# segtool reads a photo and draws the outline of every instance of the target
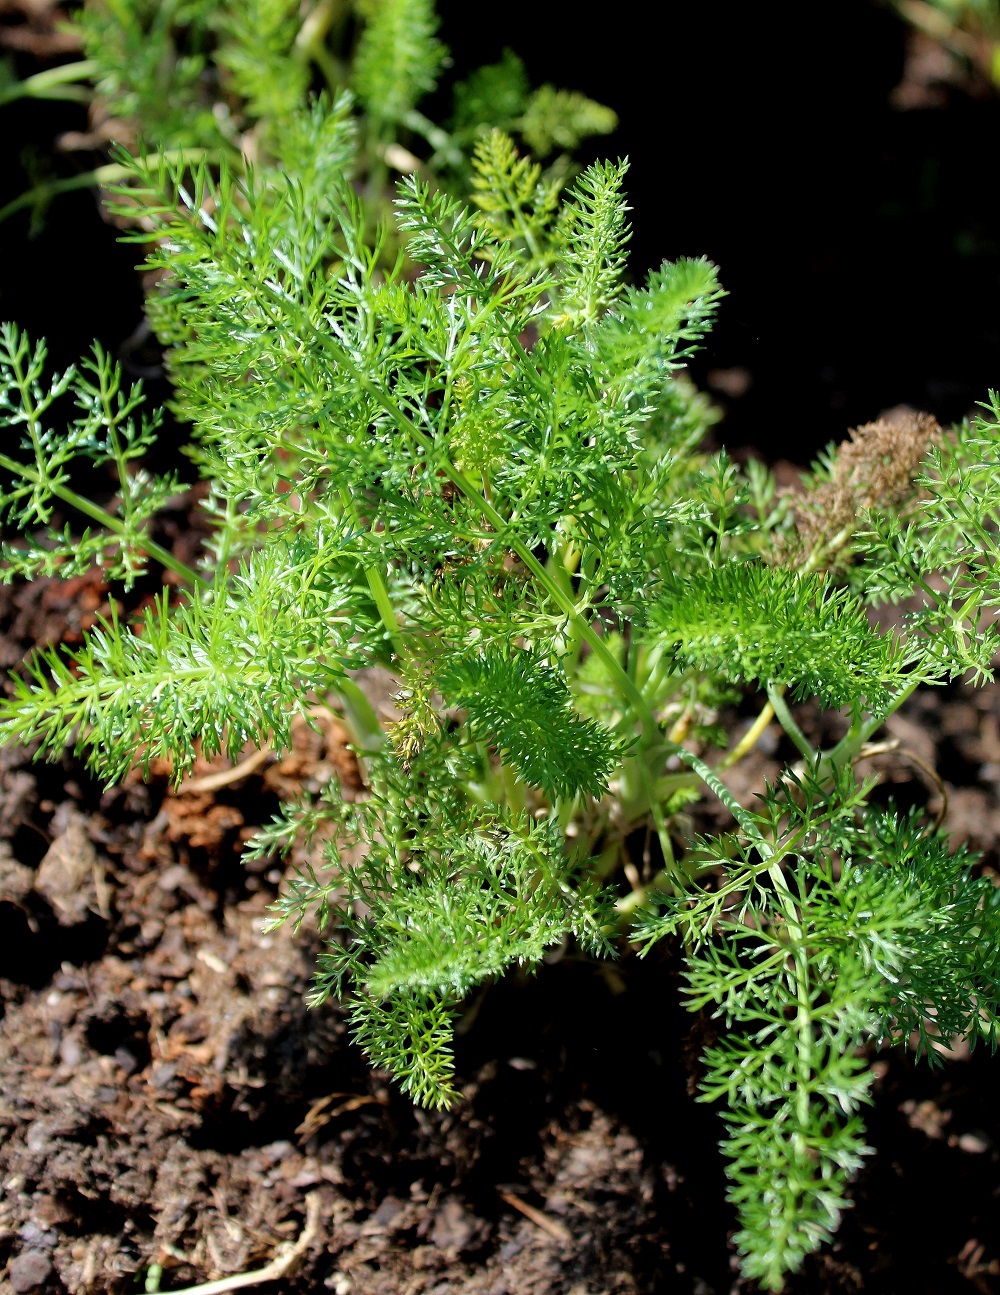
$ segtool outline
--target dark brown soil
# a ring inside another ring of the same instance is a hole
[[[334,721],[320,735],[302,725],[292,754],[219,791],[173,794],[162,776],[102,793],[76,762],[34,766],[22,750],[0,753],[0,986],[3,994],[0,1177],[0,1289],[85,1295],[141,1289],[149,1264],[161,1264],[164,1291],[265,1265],[303,1231],[309,1199],[318,1205],[318,1227],[297,1268],[271,1290],[370,1295],[601,1295],[613,1292],[749,1292],[733,1271],[714,1113],[691,1101],[703,1024],[679,1010],[675,968],[666,956],[600,966],[565,952],[533,979],[512,977],[471,1002],[458,1039],[464,1102],[446,1116],[414,1111],[353,1049],[336,1006],[308,1012],[303,1000],[317,943],[315,933],[261,932],[262,919],[283,878],[274,864],[244,868],[239,843],[290,790],[356,772]],[[791,1285],[798,1293],[1000,1291],[999,1115],[993,1093],[997,1067],[978,1053],[933,1073],[896,1054],[882,1058],[872,1132],[877,1151],[836,1244]],[[1000,745],[996,689],[924,696],[890,727],[905,749],[939,770],[948,785],[947,826],[1000,864]],[[0,592],[0,658],[11,664],[33,641],[74,640],[107,593],[87,580]],[[887,795],[936,810],[939,794],[904,752],[886,758]],[[732,776],[733,790],[747,801],[786,753],[767,744]]]

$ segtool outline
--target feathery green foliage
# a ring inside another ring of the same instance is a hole
[[[83,573],[99,560],[109,579],[124,580],[127,590],[145,567],[148,553],[171,561],[149,538],[151,517],[181,488],[175,477],[155,477],[141,467],[133,467],[155,441],[160,420],[137,413],[143,402],[141,384],[123,393],[119,368],[96,343],[92,356],[61,374],[47,374],[45,343],[34,344],[12,324],[0,325],[0,413],[4,426],[0,465],[13,473],[0,488],[0,522],[8,532],[19,536],[17,542],[1,541],[3,581],[58,573],[64,576]],[[94,509],[70,487],[73,464],[114,471],[119,489],[110,513]],[[76,535],[51,525],[55,513],[67,505],[105,522],[99,530]]]
[[[354,83],[359,100],[377,131],[385,125],[403,122],[423,96],[435,88],[438,73],[446,55],[444,48],[436,38],[437,23],[432,0],[361,0],[360,7],[365,23],[355,56]]]
[[[536,659],[529,653],[520,650],[509,656],[493,650],[478,656],[457,657],[445,663],[435,681],[446,701],[465,708],[470,732],[475,740],[487,742],[512,764],[524,781],[554,799],[583,793],[597,797],[607,790],[606,780],[623,753],[620,747],[600,725],[575,713],[566,681],[543,659]]]
[[[728,1027],[726,1035],[706,1052],[702,1100],[724,1100],[731,1194],[743,1221],[737,1242],[747,1255],[745,1270],[769,1288],[780,1288],[783,1273],[832,1236],[845,1205],[846,1185],[867,1153],[859,1110],[868,1102],[872,1075],[862,1046],[867,1039],[902,1043],[916,1029],[922,1050],[934,1059],[933,1040],[982,1035],[992,1041],[996,1025],[1000,892],[989,880],[971,875],[969,857],[911,816],[863,809],[863,799],[845,778],[842,803],[832,814],[828,794],[814,778],[769,790],[763,812],[750,821],[757,857],[727,858],[717,893],[664,899],[664,914],[640,935],[654,940],[669,926],[694,948],[688,971],[689,1006],[712,1009]],[[724,924],[725,942],[710,939],[716,923]]]
[[[532,153],[543,158],[558,149],[571,153],[589,136],[609,134],[617,127],[617,118],[610,109],[577,92],[557,89],[545,84],[532,92],[524,64],[509,48],[498,63],[481,67],[468,78],[455,86],[452,131],[459,144],[468,145],[484,127],[495,127],[507,133],[518,133]]]
[[[832,588],[824,578],[752,561],[699,570],[687,577],[666,576],[658,602],[649,610],[649,623],[672,652],[675,668],[715,669],[727,678],[789,687],[794,697],[815,696],[827,707],[861,706],[876,714],[889,700],[893,686],[899,687],[905,675],[905,660],[892,634],[880,634],[871,628],[860,600],[844,589]]]
[[[491,85],[523,117],[523,91],[512,59],[463,88],[458,117],[474,135],[470,205],[421,175],[400,184],[388,227],[377,225],[356,183],[360,150],[414,104],[440,60],[429,7],[386,0],[369,6],[359,91],[371,96],[360,124],[348,98],[321,96],[270,137],[279,163],[119,155],[118,203],[160,284],[149,317],[168,350],[174,413],[189,424],[210,536],[194,570],[149,539],[152,515],[180,487],[144,474],[138,461],[157,432],[102,351],[77,371],[49,378],[44,353],[11,327],[3,334],[1,508],[8,577],[75,572],[90,560],[127,584],[154,558],[182,579],[134,623],[100,622],[74,653],[48,647],[16,673],[0,706],[0,737],[57,759],[68,743],[108,782],[158,757],[181,778],[196,755],[289,745],[292,719],[323,703],[340,710],[354,735],[362,791],[327,784],[259,830],[251,854],[296,851],[301,863],[276,906],[275,921],[315,919],[326,941],[311,1001],[343,997],[357,1042],[421,1104],[444,1107],[458,1099],[451,1029],[464,996],[512,966],[537,967],[547,949],[570,939],[594,955],[676,939],[687,955],[689,1006],[718,1016],[720,1039],[707,1051],[703,1098],[721,1103],[743,1269],[773,1290],[833,1233],[863,1155],[870,1047],[915,1038],[929,1058],[955,1034],[995,1045],[1000,981],[1000,891],[919,815],[876,810],[854,768],[880,726],[919,686],[990,675],[997,643],[1000,402],[974,425],[943,433],[918,419],[860,430],[789,500],[766,473],[699,450],[710,415],[682,373],[721,296],[715,268],[701,259],[665,264],[638,287],[625,284],[625,165],[595,164],[567,187],[476,117]],[[799,754],[751,813],[727,789],[726,774],[775,719]],[[788,704],[806,698],[848,712],[845,737],[825,750],[811,744]],[[754,686],[768,694],[759,722],[729,748],[716,713],[721,699]],[[721,798],[736,826],[714,837],[686,840],[682,809],[703,793]],[[618,869],[634,878],[636,828],[655,841],[661,871],[624,895],[615,886]],[[274,51],[293,41],[287,7],[263,3],[257,38]],[[372,670],[389,671],[399,689],[395,714],[378,714],[364,688]],[[78,476],[112,468],[113,499],[92,502]],[[388,56],[399,61],[396,103],[375,105]],[[877,607],[906,599],[901,629],[882,630]],[[374,26],[390,14],[408,35],[381,47]],[[101,527],[76,539],[76,513]]]
[[[481,68],[450,87],[454,108],[448,128],[433,123],[419,109],[449,64],[448,50],[439,38],[434,0],[142,0],[86,0],[72,20],[84,57],[22,81],[0,75],[0,103],[24,96],[92,101],[97,129],[78,138],[78,147],[100,151],[110,141],[171,159],[224,164],[236,174],[250,163],[263,170],[288,171],[288,142],[311,116],[314,93],[319,90],[331,102],[350,94],[361,136],[349,177],[360,192],[372,225],[391,218],[389,171],[431,174],[450,186],[464,189],[469,179],[468,153],[483,132],[497,126],[522,139],[541,157],[559,151],[550,168],[552,177],[565,177],[571,155],[583,139],[613,131],[618,123],[613,111],[575,92],[545,86],[532,91],[521,60],[508,51],[499,65]],[[88,177],[77,174],[39,184],[0,212],[0,218],[25,206],[33,208],[36,225],[47,204],[61,191],[79,187]],[[94,184],[120,183],[131,171],[116,162],[95,168],[89,177]]]

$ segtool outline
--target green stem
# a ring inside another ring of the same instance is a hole
[[[531,255],[536,267],[541,267],[544,263],[543,253],[534,233],[525,219],[521,205],[507,183],[501,179],[501,187],[502,195],[514,217],[515,224]]]
[[[294,47],[296,52],[312,58],[318,49],[322,47],[328,32],[333,23],[340,20],[342,7],[341,0],[320,0],[305,18],[296,36]]]
[[[524,784],[519,780],[514,770],[505,764],[501,764],[499,770],[502,783],[505,804],[514,812],[519,813],[526,809],[527,801]]]
[[[784,700],[785,687],[768,683],[767,688],[767,695],[775,716],[783,729],[802,755],[808,765],[815,764],[818,754],[809,742],[796,722]]]
[[[380,571],[376,568],[365,566],[365,575],[381,619],[389,638],[396,656],[401,659],[406,652],[401,628],[390,599],[387,587]]]
[[[796,1117],[802,1129],[809,1123],[809,1083],[813,1045],[812,1011],[809,996],[809,955],[805,945],[802,919],[787,884],[787,880],[780,866],[775,862],[767,869],[793,942],[791,974],[794,980],[797,1007],[795,1020],[796,1042],[796,1082],[795,1103]]]
[[[692,752],[669,743],[676,755],[691,767],[694,771],[728,808],[746,836],[752,840],[767,867],[777,866],[779,858],[773,846],[765,840],[752,818],[741,806],[713,769]],[[664,868],[654,878],[651,884],[620,900],[616,907],[621,918],[625,919],[645,902],[651,892],[675,887],[679,875],[676,866],[673,874]]]
[[[79,189],[108,185],[127,178],[133,173],[130,166],[120,163],[108,163],[81,174],[41,183],[17,197],[0,209],[0,224],[18,211],[32,206],[42,200],[48,200],[61,194]],[[204,149],[177,149],[149,155],[146,160],[155,165],[211,160],[214,154]]]
[[[292,49],[299,57],[311,60],[321,71],[329,89],[333,92],[347,80],[346,69],[341,60],[334,56],[326,43],[328,34],[332,26],[342,24],[345,16],[343,0],[321,0],[303,21]]]
[[[399,658],[404,657],[404,640],[400,624],[394,610],[383,575],[377,568],[364,565],[364,570],[366,579],[380,617],[395,654]],[[346,488],[341,488],[339,492],[344,511],[353,519],[356,525],[361,525],[360,516]]]
[[[340,697],[344,707],[344,712],[359,748],[365,752],[373,752],[379,750],[385,741],[385,733],[377,714],[369,700],[357,683],[349,677],[345,677],[336,684],[336,690]]]
[[[450,135],[413,108],[403,117],[403,124],[415,133],[423,137],[452,168],[461,169],[465,163],[465,156],[455,145]]]
[[[922,683],[921,677],[914,677],[893,699],[883,713],[852,726],[848,733],[828,752],[824,755],[819,767],[819,771],[822,776],[827,770],[841,766],[854,759],[861,749],[892,714],[896,712]]]
[[[757,718],[741,739],[725,756],[716,766],[717,771],[723,771],[727,770],[740,761],[757,743],[776,714],[773,706],[769,700],[761,711]]]
[[[743,828],[752,838],[755,847],[762,858],[761,863],[740,868],[724,879],[709,892],[702,892],[702,898],[692,897],[695,901],[693,909],[688,910],[687,919],[694,922],[699,910],[718,909],[723,900],[734,894],[747,892],[759,874],[777,867],[788,857],[795,853],[812,828],[827,820],[823,818],[801,826],[789,836],[776,845],[765,840],[752,822],[748,826],[746,814],[723,786],[720,797]],[[615,907],[622,916],[626,916],[644,904],[652,893],[669,888],[670,878],[661,871],[648,886],[619,900]],[[696,871],[688,869],[689,875],[696,877],[706,870],[715,872],[715,862]]]
[[[676,890],[678,882],[678,870],[669,832],[661,803],[657,797],[652,775],[648,763],[641,752],[637,758],[637,764],[663,856],[664,864],[663,872],[669,876]]]
[[[110,513],[61,483],[44,482],[36,471],[0,453],[0,466],[37,484],[43,484],[51,493],[121,538],[128,538],[126,528],[120,520]],[[166,568],[171,570],[196,587],[208,588],[208,584],[199,573],[178,559],[159,544],[145,536],[135,537],[135,544]]]
[[[750,814],[742,808],[714,770],[691,751],[673,744],[668,744],[673,747],[673,752],[693,769],[703,781],[727,807],[747,837],[753,841],[754,845],[765,859],[771,855],[773,849],[765,840]]]
[[[39,72],[6,87],[0,95],[0,105],[24,97],[48,99],[89,101],[93,92],[73,84],[93,77],[100,71],[97,60],[80,60]]]

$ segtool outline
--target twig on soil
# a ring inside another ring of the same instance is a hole
[[[271,1262],[261,1269],[237,1274],[186,1288],[168,1295],[218,1295],[247,1286],[279,1279],[287,1274],[314,1241],[319,1231],[321,1200],[319,1192],[315,1191],[306,1195],[306,1220],[305,1225],[297,1240],[289,1246],[283,1247]]]
[[[940,806],[933,825],[934,832],[940,830],[947,815],[949,803],[947,787],[937,770],[927,763],[913,751],[900,743],[897,738],[881,743],[863,746],[854,763],[885,753],[894,752],[908,761],[925,774],[937,791],[940,798]]]
[[[539,1210],[524,1201],[513,1192],[502,1189],[498,1189],[500,1197],[541,1229],[558,1241],[568,1244],[572,1239],[572,1235],[569,1230],[562,1222]]]
[[[301,1144],[313,1136],[325,1125],[338,1116],[370,1104],[386,1104],[386,1098],[379,1095],[355,1094],[343,1092],[335,1092],[317,1100],[309,1109],[305,1117],[295,1130]],[[330,1109],[332,1103],[338,1099],[345,1099],[338,1105]]]
[[[256,751],[232,768],[181,783],[176,794],[182,794],[211,792],[247,776],[265,762],[273,750],[269,744]]]

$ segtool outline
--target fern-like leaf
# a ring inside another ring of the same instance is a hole
[[[453,1033],[455,1006],[451,998],[407,991],[386,1000],[377,1000],[361,993],[350,1002],[349,1014],[352,1036],[374,1065],[390,1072],[398,1081],[403,1092],[419,1105],[433,1109],[444,1109],[453,1105],[459,1096],[454,1081]]]
[[[495,746],[528,783],[554,798],[581,793],[599,797],[606,789],[608,776],[622,755],[621,745],[600,725],[575,713],[563,673],[529,651],[506,652],[491,648],[476,656],[466,655],[449,662],[436,676],[437,685],[447,700],[466,710],[472,735]]]
[[[355,89],[364,108],[376,124],[402,122],[423,96],[434,88],[446,51],[436,38],[437,22],[432,0],[363,0],[360,6],[366,22],[355,56],[354,71]]]
[[[277,543],[248,558],[228,589],[170,608],[165,592],[133,631],[121,625],[116,614],[87,633],[83,646],[68,656],[53,647],[37,653],[27,664],[27,680],[15,676],[13,695],[0,702],[0,740],[25,744],[40,740],[53,755],[69,744],[108,785],[121,778],[137,763],[147,769],[152,758],[168,758],[179,782],[195,760],[198,741],[207,758],[223,750],[236,760],[248,742],[288,744],[291,719],[310,689],[331,686],[356,655],[348,643],[352,592],[326,577],[309,545]]]
[[[293,116],[298,108],[304,104],[309,86],[310,69],[294,48],[301,21],[299,0],[240,0],[238,4],[222,8],[216,23],[223,40],[216,59],[228,72],[236,92],[246,103],[246,110],[253,117],[267,120],[274,134],[280,138],[280,130],[274,129]]]
[[[537,156],[544,157],[557,148],[570,152],[577,148],[583,139],[596,135],[608,135],[617,128],[618,118],[613,110],[577,92],[557,89],[550,85],[543,85],[531,95],[517,123],[518,128],[528,146]]]
[[[599,163],[589,167],[577,181],[561,214],[559,227],[561,275],[560,311],[555,323],[571,330],[594,324],[617,300],[621,291],[627,244],[630,235],[626,218],[627,208],[621,189],[628,163]]]
[[[826,580],[752,562],[704,568],[687,577],[664,576],[662,592],[649,614],[649,624],[659,641],[670,648],[678,665],[715,671],[727,679],[788,685],[794,697],[816,696],[828,707],[865,705],[876,712],[905,673],[905,656],[894,637],[877,633],[869,624],[860,601],[846,591],[831,587]]]

